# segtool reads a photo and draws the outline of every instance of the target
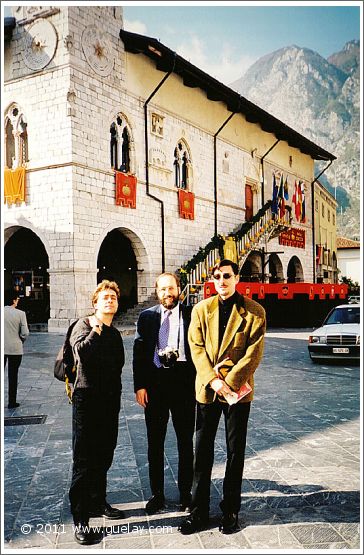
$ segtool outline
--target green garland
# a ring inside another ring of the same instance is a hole
[[[263,215],[264,217],[264,215],[270,207],[273,201],[269,200],[261,209],[259,209],[257,213],[253,216],[252,220],[249,221],[242,224],[241,228],[236,232],[229,235],[230,237],[234,237],[236,241],[237,241],[247,234],[252,228],[254,224],[258,222]]]
[[[186,286],[188,282],[187,275],[195,269],[200,262],[204,262],[208,254],[214,249],[218,248],[220,257],[223,258],[225,239],[220,235],[218,235],[213,237],[209,243],[204,248],[200,247],[198,251],[187,263],[183,265],[177,270],[177,274],[179,275],[182,289]],[[234,237],[236,242],[250,231],[255,223],[257,223],[270,207],[273,201],[268,200],[265,204],[253,217],[249,222],[244,222],[237,232],[229,234],[229,237]]]
[[[200,247],[197,253],[185,264],[179,268],[177,272],[180,278],[181,282],[181,288],[183,289],[187,284],[187,275],[195,269],[199,263],[204,261],[209,253],[218,247],[220,256],[223,257],[223,249],[225,241],[221,235],[218,235],[213,237],[210,241],[204,248]]]

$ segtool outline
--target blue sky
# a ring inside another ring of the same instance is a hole
[[[357,1],[266,2],[240,1],[209,1],[201,2],[175,1],[133,2],[71,1],[62,3],[55,0],[51,5],[95,5],[110,4],[123,6],[125,29],[157,38],[167,46],[192,63],[226,84],[230,83],[240,78],[252,63],[262,56],[285,46],[296,45],[314,50],[327,59],[329,55],[341,50],[347,41],[361,38],[361,2]],[[24,1],[30,5],[43,3]],[[5,8],[5,15],[10,15],[9,9]],[[15,4],[19,2],[5,2],[1,4]]]
[[[219,2],[184,2],[180,2],[146,3],[124,2],[124,27],[128,30],[154,37],[201,69],[223,82],[228,84],[242,76],[246,69],[260,57],[283,47],[294,44],[314,50],[325,58],[332,54],[341,50],[347,41],[361,38],[361,15],[359,2],[311,2],[312,6],[302,5],[298,2],[285,2],[280,6],[272,2],[261,2],[252,7],[253,2],[232,2],[227,6]]]

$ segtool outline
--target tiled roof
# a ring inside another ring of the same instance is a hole
[[[337,249],[360,248],[360,243],[361,242],[350,239],[343,237],[339,237],[338,235],[337,240]]]
[[[192,87],[199,87],[205,91],[208,99],[214,101],[220,101],[225,103],[228,110],[234,113],[241,112],[249,123],[258,123],[264,131],[274,134],[278,140],[287,142],[290,146],[298,149],[305,154],[309,155],[316,160],[336,160],[335,156],[317,145],[247,99],[235,91],[204,72],[171,50],[155,38],[134,33],[121,29],[120,36],[126,51],[136,54],[143,54],[153,60],[158,70],[165,72],[174,73],[180,76],[185,86]]]

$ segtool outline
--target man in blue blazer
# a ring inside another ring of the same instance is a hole
[[[180,508],[184,511],[189,510],[191,501],[191,491],[193,475],[193,439],[195,420],[195,380],[196,372],[192,360],[188,340],[188,331],[191,315],[191,307],[184,306],[179,302],[180,292],[179,278],[173,273],[163,273],[157,278],[156,288],[159,304],[141,312],[138,319],[133,351],[133,365],[134,387],[137,403],[144,408],[148,442],[149,477],[152,496],[146,504],[146,512],[151,515],[164,507],[165,500],[164,491],[164,445],[168,421],[171,416],[177,439],[179,461],[178,466],[178,486],[180,494]]]

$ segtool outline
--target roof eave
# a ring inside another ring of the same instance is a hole
[[[333,161],[337,157],[317,145],[278,119],[250,101],[232,89],[217,80],[178,55],[155,38],[129,32],[121,29],[120,36],[127,52],[138,54],[142,53],[154,61],[158,70],[165,71],[172,71],[181,77],[185,86],[192,87],[198,87],[205,91],[209,100],[214,101],[220,101],[225,103],[229,111],[243,113],[248,122],[259,124],[263,131],[274,134],[278,139],[285,142],[316,160]]]

